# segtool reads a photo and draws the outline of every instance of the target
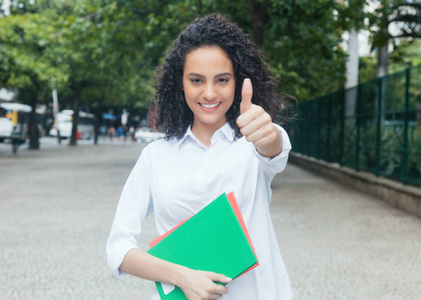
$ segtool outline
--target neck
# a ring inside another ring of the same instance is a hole
[[[191,130],[195,137],[207,148],[209,148],[211,144],[211,141],[212,137],[217,130],[222,127],[225,123],[221,124],[223,125],[217,124],[209,124],[193,123]],[[207,125],[208,126],[203,126],[203,125]]]

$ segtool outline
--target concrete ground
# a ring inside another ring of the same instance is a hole
[[[66,142],[58,146],[54,140],[43,137],[40,151],[31,151],[21,148],[17,156],[12,155],[10,145],[0,144],[0,299],[127,299],[146,300],[150,298],[153,283],[132,277],[116,278],[106,266],[105,245],[121,189],[136,160],[143,148],[142,144],[102,141],[96,147],[83,140],[78,147],[69,147]],[[332,181],[317,176],[293,165],[289,165],[284,173],[276,177],[273,183],[272,217],[283,257],[290,276],[296,299],[410,299],[416,300],[421,299],[421,219],[404,213],[379,200]],[[151,216],[146,222],[141,246],[146,249],[149,242],[157,236]]]

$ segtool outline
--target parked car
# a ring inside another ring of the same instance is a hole
[[[161,132],[156,131],[152,131],[151,128],[147,127],[142,127],[135,132],[135,137],[136,141],[140,142],[144,142],[149,143],[156,140],[161,139],[165,137],[165,134]]]

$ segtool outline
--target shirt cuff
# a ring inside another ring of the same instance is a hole
[[[120,267],[123,262],[124,258],[129,251],[133,249],[140,249],[131,243],[125,241],[119,243],[115,245],[113,250],[107,256],[107,262],[112,271],[117,277],[127,275],[127,273],[120,271]]]
[[[277,129],[280,130],[282,139],[282,149],[280,153],[274,157],[273,158],[269,158],[261,155],[257,150],[255,146],[253,144],[253,150],[255,154],[262,163],[267,164],[276,164],[276,162],[281,161],[287,159],[290,151],[292,147],[287,133],[286,132],[282,127],[277,124],[274,124]]]

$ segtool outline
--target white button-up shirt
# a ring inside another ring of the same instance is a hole
[[[291,146],[287,133],[279,125],[282,135],[282,153],[271,159],[261,156],[252,144],[243,137],[239,139],[234,139],[234,131],[227,122],[213,135],[209,149],[202,145],[189,128],[181,139],[159,140],[148,145],[142,152],[123,189],[107,244],[107,260],[110,267],[117,276],[124,275],[119,269],[127,252],[137,247],[141,234],[143,221],[151,212],[155,212],[155,221],[159,234],[163,234],[196,213],[223,193],[234,192],[253,244],[260,265],[247,273],[235,279],[227,285],[229,292],[220,299],[229,300],[287,300],[293,298],[289,279],[280,253],[269,210],[271,195],[270,185],[274,176],[285,168]],[[159,299],[156,287],[151,299]]]

